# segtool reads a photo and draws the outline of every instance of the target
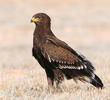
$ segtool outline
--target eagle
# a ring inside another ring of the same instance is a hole
[[[80,53],[72,49],[68,44],[61,40],[57,38],[54,34],[51,29],[51,20],[49,16],[47,14],[43,13],[38,13],[32,16],[31,22],[34,22],[35,24],[35,28],[33,36],[33,43],[32,54],[44,70],[45,70],[47,78],[48,86],[49,89],[54,87],[59,88],[60,86],[60,85],[65,78],[68,80],[72,79],[75,80],[79,80],[83,82],[87,82],[92,84],[94,86],[102,89],[103,85],[102,81],[101,80],[95,73],[95,69],[91,62],[84,56]]]

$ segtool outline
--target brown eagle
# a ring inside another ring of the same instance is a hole
[[[95,75],[94,71],[95,69],[89,60],[86,59],[86,57],[72,49],[69,45],[64,42],[60,40],[55,36],[51,30],[51,20],[49,16],[47,14],[43,13],[39,13],[37,14],[36,14],[32,17],[31,22],[34,22],[36,27],[34,33],[33,42],[33,46],[32,53],[35,58],[36,58],[39,63],[44,69],[46,73],[48,82],[48,86],[49,88],[53,88],[55,86],[54,83],[58,89],[60,83],[64,80],[64,78],[68,79],[72,79],[76,80],[77,79],[81,81],[84,81],[90,83],[96,87],[98,88],[102,88],[103,86],[103,84],[99,77],[96,75]]]

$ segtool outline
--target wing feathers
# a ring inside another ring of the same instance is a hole
[[[60,69],[70,69],[83,70],[87,68],[87,67],[80,65],[82,66],[76,66],[78,67],[74,66],[67,66],[69,65],[64,66],[60,65],[59,68]]]
[[[52,61],[50,60],[60,63],[64,64],[62,63],[66,64],[65,63],[69,64],[73,64],[77,62],[80,62],[80,59],[78,58],[69,51],[61,47],[59,47],[53,44],[47,44],[43,45],[41,49],[43,56],[49,60],[50,63]]]
[[[49,62],[51,62],[51,59],[49,55],[47,54]]]
[[[56,68],[63,69],[71,69],[82,70],[86,69],[84,70],[88,69],[92,71],[94,71],[94,67],[92,65],[86,58],[87,57],[84,57],[81,53],[77,52],[75,53],[77,54],[72,53],[68,48],[67,50],[68,45],[65,44],[64,46],[66,46],[66,48],[63,48],[63,46],[61,46],[60,47],[61,43],[60,44],[59,46],[55,41],[55,44],[54,41],[50,40],[48,41],[50,42],[47,42],[43,45],[42,46],[41,51],[44,57],[51,63],[55,63],[57,65]],[[65,43],[61,44],[63,45]]]

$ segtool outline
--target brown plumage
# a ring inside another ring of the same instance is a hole
[[[38,60],[39,64],[43,67],[45,71],[47,76],[48,84],[49,88],[54,86],[54,83],[56,83],[56,87],[58,87],[60,82],[61,83],[64,79],[65,76],[67,80],[68,79],[78,79],[82,81],[85,81],[90,83],[96,87],[98,88],[102,88],[103,87],[103,83],[102,82],[98,76],[94,74],[94,70],[95,70],[93,66],[90,61],[87,60],[86,57],[85,57],[79,53],[73,50],[69,45],[64,42],[60,40],[55,36],[51,30],[51,23],[50,17],[46,14],[42,13],[38,13],[33,16],[31,21],[34,22],[36,27],[34,33],[33,43],[33,47],[32,52],[34,57]]]

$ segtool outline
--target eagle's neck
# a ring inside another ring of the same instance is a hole
[[[36,25],[36,27],[34,33],[34,42],[35,44],[40,43],[44,43],[48,37],[54,37],[54,35],[51,30],[50,24],[45,24],[41,25],[40,24]]]

